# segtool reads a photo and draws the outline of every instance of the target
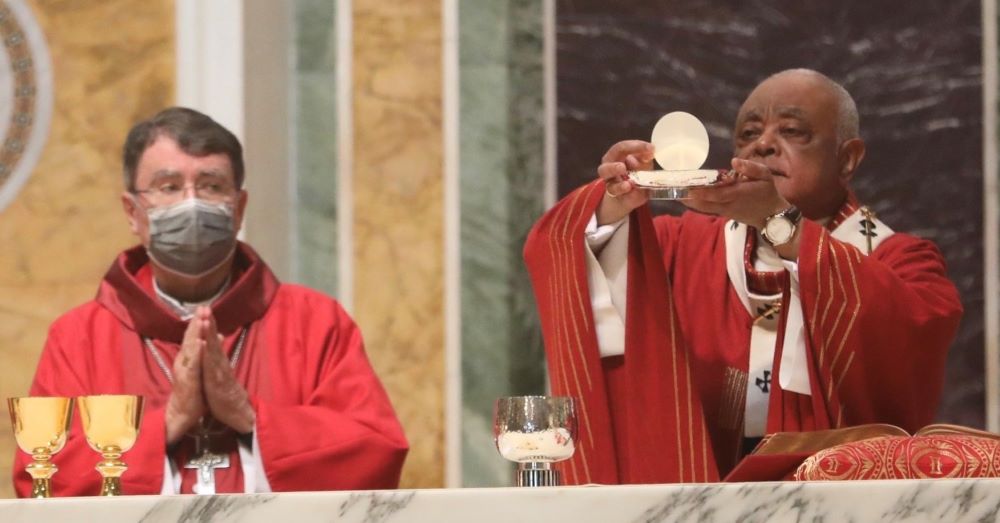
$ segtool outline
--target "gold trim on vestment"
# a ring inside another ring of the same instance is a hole
[[[590,445],[595,445],[587,408],[575,363],[574,353],[583,351],[578,342],[579,351],[574,351],[569,330],[570,321],[566,321],[568,317],[576,331],[576,320],[571,310],[567,311],[567,304],[564,300],[571,299],[568,292],[562,292],[563,287],[569,292],[568,280],[576,276],[569,271],[573,268],[563,259],[569,256],[570,249],[564,247],[568,239],[566,232],[570,222],[562,215],[569,215],[572,204],[576,202],[584,191],[582,187],[576,191],[571,204],[557,209],[553,217],[554,225],[551,230],[556,234],[549,234],[550,252],[555,253],[552,270],[555,282],[552,302],[555,308],[557,354],[565,354],[573,377],[572,384],[568,380],[564,388],[576,399],[580,402],[580,410],[579,419],[586,433]],[[581,463],[584,469],[586,482],[591,482],[589,467],[586,461],[585,443],[580,445]],[[563,230],[559,234],[558,227],[563,224]],[[586,359],[581,362],[586,371]],[[563,344],[563,349],[559,349],[558,344]]]
[[[745,399],[748,382],[748,374],[734,367],[726,367],[724,382],[725,393],[719,407],[718,414],[719,426],[729,430],[737,430],[741,427],[743,419],[743,410],[745,410]]]
[[[845,328],[844,335],[840,340],[840,344],[837,347],[837,351],[833,354],[833,358],[830,362],[830,373],[833,369],[844,350],[844,346],[847,341],[847,335],[853,322],[852,322]],[[854,280],[854,266],[851,262],[851,256],[847,246],[841,243],[840,248],[844,250],[844,263],[851,274],[851,279]],[[843,309],[847,307],[847,290],[844,286],[843,270],[840,269],[840,265],[838,262],[837,269],[837,277],[840,281],[841,293],[845,298],[841,307]],[[858,283],[855,279],[854,284],[854,294],[856,302],[853,316],[857,317],[858,308],[861,306],[861,295],[858,291]],[[839,244],[831,242],[831,255],[837,260],[836,246]],[[833,332],[831,328],[831,339]]]
[[[570,361],[574,379],[579,391],[582,391],[577,370],[575,364],[575,356],[579,354],[583,369],[586,374],[588,387],[592,388],[585,357],[583,355],[577,319],[572,310],[572,291],[571,284],[576,278],[573,264],[568,262],[572,260],[571,253],[572,238],[567,234],[570,224],[572,209],[584,192],[585,187],[574,192],[569,205],[560,208],[557,212],[561,212],[565,217],[557,213],[557,225],[562,224],[562,231],[556,235],[556,249],[557,257],[554,271],[559,277],[559,291],[557,297],[561,303],[562,319],[567,321],[560,321],[560,325],[564,325],[565,348],[570,356]],[[572,343],[575,336],[577,344]]]
[[[566,370],[566,365],[560,361],[557,361],[558,371],[562,374],[561,379],[564,385],[557,388],[553,385],[553,392],[558,395],[564,395],[576,398],[578,396],[571,393],[568,386],[569,380]],[[574,484],[580,484],[579,473],[576,468],[576,459],[568,459],[570,470]],[[581,401],[580,411],[577,414],[581,423],[584,423],[584,419],[587,414],[583,409]],[[562,360],[562,356],[557,350],[557,356]],[[578,445],[582,448],[584,443]],[[582,452],[581,457],[582,460]]]
[[[848,255],[848,268],[851,276],[852,286],[856,297],[856,301],[854,309],[851,314],[851,318],[844,332],[838,352],[838,356],[844,348],[849,337],[855,326],[862,304],[862,298],[853,264],[850,259],[850,253],[854,252],[856,256],[860,256],[857,250],[851,246],[843,245]],[[856,355],[856,351],[852,349],[848,360],[836,381],[837,381],[834,391],[839,392],[840,386],[843,382]],[[837,425],[838,427],[842,424],[843,405],[840,405],[840,414]],[[831,363],[831,377],[833,377],[834,370]],[[860,258],[854,263],[861,263]]]
[[[814,309],[809,319],[810,323],[810,329],[813,333],[816,331],[818,319],[819,304],[821,300],[822,289],[820,282],[819,275],[821,274],[822,248],[824,241],[824,236],[821,230],[818,243],[816,263],[816,267],[815,271],[817,283],[817,291],[814,305]]]
[[[703,422],[701,433],[702,435],[701,440],[702,446],[703,476],[702,481],[708,481],[709,477],[708,451],[710,444],[707,433],[707,428]]]
[[[586,382],[589,390],[594,390],[580,333],[579,320],[586,324],[586,311],[582,309],[580,318],[573,314],[573,292],[580,293],[579,283],[575,270],[577,265],[570,263],[573,259],[572,253],[573,235],[582,233],[570,226],[576,224],[573,220],[573,208],[579,204],[581,208],[581,215],[588,199],[587,188],[593,186],[585,186],[575,192],[574,196],[566,210],[567,217],[563,224],[563,232],[562,237],[564,258],[563,262],[559,264],[562,268],[567,282],[567,292],[560,294],[567,300],[564,304],[564,310],[569,316],[572,321],[573,336],[576,340],[576,346],[572,345],[567,332],[567,340],[571,363],[574,359],[574,355],[579,358]],[[574,364],[573,368],[581,410],[589,414],[581,418],[592,448],[596,445],[593,434],[589,408]],[[585,479],[588,484],[592,482],[587,455],[587,445],[581,445],[580,450]]]
[[[842,313],[845,306],[846,292],[843,283],[843,279],[840,273],[840,265],[836,250],[836,242],[831,241],[828,249],[831,268],[831,278],[835,278],[839,283],[841,290],[840,308]],[[834,367],[839,356],[839,352],[835,352],[830,355],[829,361],[823,360],[820,364],[828,366],[830,373],[830,379],[826,384],[826,392],[827,404],[829,405],[832,398],[834,377]],[[836,327],[836,321],[832,327],[824,329],[822,335],[824,338],[824,346],[830,348],[832,345]]]
[[[577,299],[577,304],[581,318],[586,318],[592,309],[589,306],[589,300],[585,300],[583,293],[580,288],[579,278],[573,278],[572,281]],[[582,221],[584,217],[584,213],[587,209],[590,195],[586,194],[582,199],[578,197],[576,200],[580,200],[580,207],[576,217],[571,219],[570,223],[578,223]],[[572,246],[572,241],[577,238],[567,238],[568,246]],[[573,230],[572,233],[575,237],[582,231]],[[589,186],[592,192],[597,186],[593,184]],[[589,289],[588,291],[588,299],[589,297]]]
[[[683,473],[684,467],[682,458],[679,454],[682,444],[681,421],[679,405],[679,388],[677,366],[677,350],[671,350],[672,368],[672,379],[674,387],[674,405],[675,415],[676,437],[677,444],[675,449],[678,454],[677,462],[679,466],[678,477],[683,478]],[[672,347],[675,347],[676,336],[674,330],[670,328],[670,340]],[[668,303],[668,312],[672,318],[673,312],[673,302],[672,297]],[[669,274],[667,279],[668,291],[668,298],[670,295]]]
[[[576,348],[583,364],[584,375],[589,389],[593,389],[593,385],[586,360],[577,319],[587,327],[588,309],[583,306],[583,294],[580,288],[579,281],[575,274],[576,264],[565,263],[566,269],[573,287],[573,293],[566,296],[571,300],[568,305],[571,311],[573,307],[572,299],[575,294],[579,307],[580,317],[572,315],[574,334],[577,344]],[[580,208],[575,219],[571,217],[567,225],[577,223],[586,209],[590,196],[581,190],[574,199],[569,209],[569,213],[572,214],[573,206],[579,202]],[[567,235],[565,239],[566,255],[567,260],[573,260],[572,249],[574,238]],[[579,234],[583,231],[573,230],[571,234]],[[590,189],[596,186],[591,184]]]
[[[847,307],[847,290],[844,282],[844,278],[841,260],[837,254],[836,250],[839,242],[831,241],[829,249],[832,261],[831,265],[839,291],[839,306],[833,323],[826,332],[824,343],[827,347],[832,347],[836,342],[835,337],[842,318]],[[830,364],[831,374],[841,351],[837,350],[834,354]],[[850,265],[849,258],[843,262]],[[843,344],[839,345],[842,349]]]
[[[828,348],[825,337],[821,334],[827,330],[823,327],[828,323],[828,317],[835,298],[835,292],[834,269],[833,262],[831,259],[829,262],[830,267],[826,271],[826,279],[828,283],[828,294],[823,312],[818,322],[818,331],[814,332],[814,335],[820,344],[822,353],[821,360],[827,356],[826,352]]]
[[[854,324],[861,306],[861,298],[857,283],[853,265],[850,256],[850,249],[845,245],[841,243],[839,245],[844,252],[844,260],[852,279],[856,302],[852,317],[841,338],[840,343],[829,366],[831,380],[830,383],[830,396],[840,388],[834,386],[834,381],[838,382],[842,382],[849,364],[845,364],[838,380],[835,366],[843,353],[846,343]],[[836,262],[837,254],[834,247],[839,244],[831,242],[831,254]],[[844,293],[845,295],[844,304],[846,307],[846,289]],[[840,408],[842,411],[843,407],[841,404]],[[851,353],[853,357],[853,351]]]
[[[840,386],[845,378],[850,367],[853,362],[856,355],[856,351],[851,351],[850,355],[839,380],[838,379],[834,391],[840,391]],[[840,428],[843,424],[843,416],[845,407],[842,403],[838,403],[838,417],[835,426]]]

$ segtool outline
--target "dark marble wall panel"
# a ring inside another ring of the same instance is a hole
[[[686,110],[700,116],[709,128],[713,148],[706,166],[726,166],[731,152],[731,125],[744,96],[765,76],[789,67],[808,67],[822,71],[842,83],[857,98],[868,154],[855,180],[855,191],[893,228],[927,237],[938,243],[948,260],[950,274],[960,289],[967,314],[948,360],[945,397],[939,413],[940,420],[978,426],[984,423],[983,346],[981,29],[979,0],[944,2],[898,2],[894,0],[854,0],[792,3],[777,0],[706,2],[698,0],[644,1],[561,0],[557,2],[558,124],[559,194],[564,194],[594,177],[598,160],[611,143],[626,138],[647,138],[658,116],[672,110]]]

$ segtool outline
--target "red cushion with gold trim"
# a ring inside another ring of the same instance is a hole
[[[795,480],[840,480],[957,478],[1000,477],[1000,440],[964,435],[929,435],[907,437],[899,436],[882,436],[838,445],[815,453],[800,465],[795,474]]]

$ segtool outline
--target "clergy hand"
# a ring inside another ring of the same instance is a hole
[[[207,342],[202,361],[203,367],[203,384],[208,408],[214,418],[232,428],[239,434],[246,434],[253,430],[255,415],[246,390],[238,381],[228,359],[223,351],[222,338],[218,333],[215,321],[208,307],[199,307],[195,317],[203,320],[202,338]]]
[[[771,171],[763,164],[747,160],[735,158],[732,161],[732,169],[739,174],[710,187],[691,189],[689,199],[683,200],[684,205],[697,211],[722,216],[761,229],[768,217],[790,206],[788,202],[780,196],[776,189]]]
[[[654,150],[653,145],[647,142],[635,140],[617,142],[605,154],[597,171],[598,175],[605,183],[606,193],[596,212],[598,225],[614,223],[626,217],[633,210],[647,203],[649,198],[647,191],[637,188],[627,177],[628,171],[652,169]]]
[[[189,430],[196,425],[206,410],[203,397],[202,382],[202,361],[206,343],[201,339],[199,322],[196,318],[191,320],[184,335],[180,350],[173,363],[173,378],[172,389],[165,412],[166,440],[168,445],[175,443]]]

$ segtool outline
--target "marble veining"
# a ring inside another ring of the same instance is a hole
[[[181,522],[230,521],[238,520],[241,516],[251,511],[256,507],[268,503],[276,498],[272,495],[257,495],[248,497],[232,496],[204,496],[182,497],[169,497],[155,504],[141,520],[142,522],[173,521]]]
[[[343,518],[355,512],[355,508],[363,510],[364,516],[363,523],[382,523],[388,520],[391,516],[404,509],[405,509],[416,494],[415,490],[408,492],[383,492],[351,493],[346,501],[341,503],[338,515]]]
[[[869,521],[892,522],[921,521],[996,521],[998,510],[995,479],[985,483],[968,480],[955,482],[947,488],[933,481],[883,482],[868,489],[864,482],[807,484],[803,483],[764,483],[740,485],[730,491],[714,486],[696,486],[677,488],[632,521],[638,523],[685,521],[732,521],[757,522],[784,521]]]
[[[897,480],[832,482],[606,486],[538,488],[487,488],[346,492],[314,492],[210,496],[140,496],[116,498],[71,498],[47,500],[0,500],[0,521],[7,523],[85,519],[105,523],[157,521],[270,522],[277,521],[367,523],[390,523],[400,521],[423,523],[475,522],[480,523],[540,522],[609,523],[660,523],[683,522],[719,523],[826,522],[910,522],[943,521],[958,523],[996,521],[1000,513],[1000,479],[956,480]]]

